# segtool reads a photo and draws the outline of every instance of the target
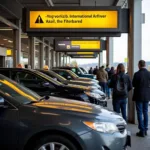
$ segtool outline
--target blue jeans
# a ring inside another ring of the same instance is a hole
[[[108,85],[109,85],[110,81],[111,80],[109,80],[106,87],[107,96],[110,97],[111,91],[111,90]]]
[[[107,90],[106,92],[107,88],[107,83],[105,82],[99,82],[99,83],[101,87],[103,92],[106,94]]]
[[[138,120],[139,126],[139,130],[143,132],[148,130],[148,102],[136,102],[136,107]]]
[[[126,122],[127,120],[126,109],[127,103],[127,99],[123,99],[119,100],[113,100],[113,108],[115,112],[120,113],[120,109],[121,110],[122,116]]]

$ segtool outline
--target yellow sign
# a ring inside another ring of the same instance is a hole
[[[126,64],[128,62],[128,58],[125,58],[124,61]]]
[[[105,29],[105,28],[112,29],[117,29],[118,27],[118,11],[116,10],[112,10],[94,11],[85,11],[79,10],[81,11],[30,11],[29,16],[30,14],[29,23],[29,27],[32,28],[43,29],[41,28],[48,29],[53,29],[57,28],[62,29],[68,28],[83,29],[95,29],[93,28],[102,29],[100,28]]]
[[[88,41],[71,41],[71,45],[74,46],[79,46],[81,50],[82,48],[84,50],[85,48],[85,50],[89,49],[93,50],[92,49],[94,50],[95,49],[99,50],[100,48],[100,41],[92,41],[88,40],[90,41],[86,40]]]
[[[12,50],[8,49],[6,52],[7,57],[8,56],[11,56],[12,54]]]
[[[73,58],[77,57],[78,58],[94,58],[96,57],[92,55],[88,55],[84,56],[86,55],[82,56],[81,55],[77,56],[73,56]]]
[[[77,52],[77,54],[82,55],[94,55],[94,52]]]

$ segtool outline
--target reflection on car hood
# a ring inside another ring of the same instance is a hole
[[[72,84],[68,84],[67,87],[78,88],[86,91],[87,90],[91,90],[91,87],[89,86],[76,85]]]
[[[101,119],[107,121],[113,121],[118,119],[118,121],[125,121],[119,115],[102,107],[98,105],[94,105],[90,103],[88,103],[72,100],[60,98],[54,97],[49,97],[51,98],[47,101],[43,101],[31,104],[34,106],[39,107],[52,109],[59,110],[66,110],[69,114],[74,112],[75,113],[81,113],[80,115],[85,113],[94,119],[94,118],[99,119]]]
[[[74,80],[70,80],[70,82],[75,83],[79,83],[83,84],[81,83],[86,84],[94,84],[94,82],[93,82],[89,80],[90,81],[83,81],[85,80],[80,81],[82,80],[78,81]]]

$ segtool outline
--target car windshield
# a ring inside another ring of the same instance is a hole
[[[86,70],[84,68],[80,67],[80,68],[83,72],[84,74],[88,74]]]
[[[0,91],[4,93],[6,95],[13,98],[13,99],[22,104],[26,104],[31,102],[34,101],[38,101],[41,97],[37,94],[30,90],[20,85],[14,81],[13,81],[6,77],[2,75],[0,75]]]
[[[35,74],[37,74],[43,78],[51,82],[56,85],[64,85],[62,83],[56,80],[55,80],[49,76],[41,72],[35,70],[33,71],[37,73]]]
[[[49,72],[54,76],[54,77],[59,78],[62,80],[67,80],[65,78],[58,74],[52,71]]]
[[[82,73],[80,74],[84,74],[84,73],[81,68],[78,68],[78,70]]]
[[[73,72],[69,70],[66,71],[76,78],[78,78],[78,75],[77,75]]]

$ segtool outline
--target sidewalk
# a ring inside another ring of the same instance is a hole
[[[127,126],[128,129],[131,133],[132,147],[127,149],[130,150],[150,150],[150,131],[148,132],[148,136],[144,138],[141,138],[136,136],[136,132],[138,132],[138,126],[136,125],[128,124],[128,128]],[[108,108],[112,110],[112,100],[108,100]],[[150,117],[150,105],[149,107],[149,119]],[[150,118],[149,120],[149,128],[150,126]]]

